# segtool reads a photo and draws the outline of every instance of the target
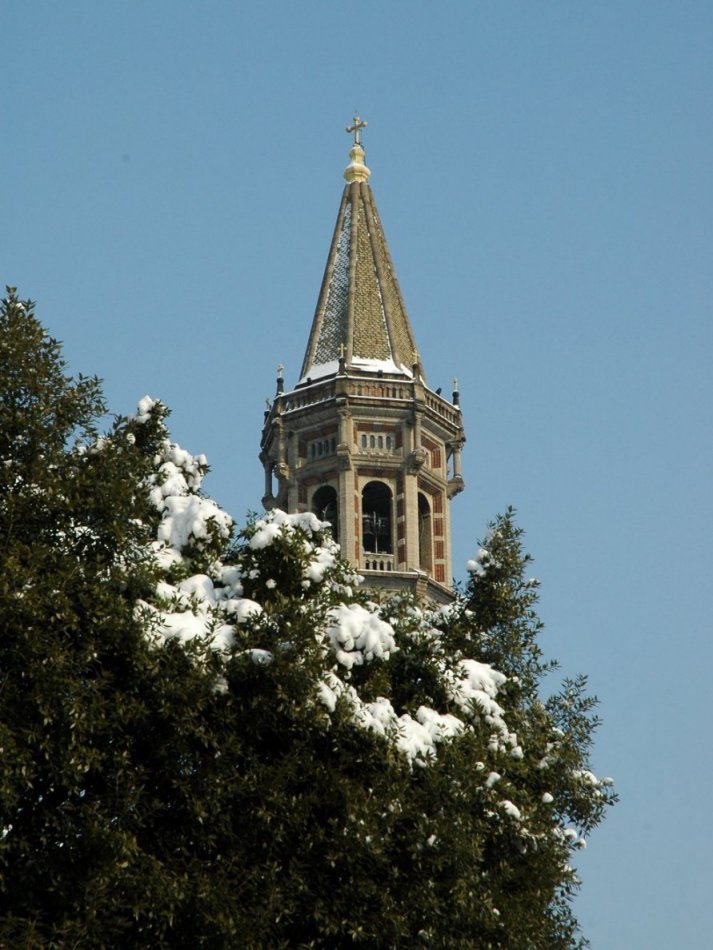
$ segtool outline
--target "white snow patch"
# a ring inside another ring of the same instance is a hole
[[[516,745],[516,735],[510,733],[503,717],[504,711],[495,700],[500,687],[506,682],[507,677],[487,664],[471,659],[464,659],[458,665],[455,672],[446,675],[450,696],[465,713],[470,714],[477,710],[482,714],[484,721],[494,729],[490,744],[493,750],[505,750],[508,745]]]
[[[375,659],[387,659],[396,648],[393,628],[375,614],[358,604],[341,604],[329,610],[330,623],[326,632],[338,662],[348,669]]]
[[[235,615],[238,624],[242,624],[246,622],[250,619],[258,616],[263,613],[263,608],[259,603],[247,598],[242,598],[229,602],[231,610]]]
[[[318,685],[318,699],[331,713],[335,710],[338,699],[343,696],[350,708],[355,722],[363,728],[373,731],[395,743],[396,747],[406,755],[411,762],[422,765],[435,756],[437,744],[461,733],[466,727],[465,722],[450,714],[443,714],[422,705],[413,717],[406,713],[398,717],[388,697],[378,697],[374,702],[364,703],[353,688],[338,678],[334,673],[330,673],[325,681]]]
[[[254,522],[254,533],[250,539],[249,546],[255,551],[266,547],[273,543],[278,536],[283,533],[292,534],[298,527],[310,536],[320,531],[330,527],[328,522],[321,521],[312,513],[308,512],[289,514],[279,509],[275,509],[262,518]]]
[[[398,365],[391,359],[382,360],[355,356],[349,366],[357,370],[376,373],[381,372],[387,374],[404,376],[409,379],[413,378],[412,370],[402,364]],[[299,381],[298,385],[306,384],[308,380],[313,382],[327,377],[336,375],[339,369],[339,360],[334,360],[310,366],[307,372]]]
[[[509,800],[504,800],[498,803],[500,807],[504,810],[507,815],[518,821],[522,820],[522,815],[519,809]]]
[[[190,541],[204,540],[212,536],[212,527],[216,530],[219,536],[227,540],[232,526],[232,519],[210,499],[195,495],[170,495],[162,500],[163,519],[157,533],[159,541],[163,541],[179,551],[186,547]]]
[[[146,423],[150,418],[151,412],[158,402],[147,395],[138,402],[137,411],[133,417],[138,423]]]
[[[600,781],[595,774],[587,770],[574,770],[572,774],[579,781],[583,784],[595,787],[599,787]]]
[[[214,586],[212,580],[206,575],[200,573],[180,582],[177,586],[178,590],[189,595],[200,601],[206,602],[214,606],[217,601]]]
[[[403,375],[409,378],[413,377],[412,370],[407,368],[402,364],[398,365],[390,358],[385,360],[355,356],[353,357],[351,365],[360,370],[364,370],[368,372],[381,372],[389,374]]]

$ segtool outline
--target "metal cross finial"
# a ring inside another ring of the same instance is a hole
[[[339,349],[340,359],[344,359],[345,358],[346,348],[343,342],[339,344]]]
[[[360,130],[367,127],[368,123],[360,118],[356,112],[353,119],[354,124],[351,126],[346,128],[347,133],[354,133],[354,145],[360,145]]]
[[[277,373],[278,377],[282,377],[283,372],[285,367],[281,362],[277,367]]]

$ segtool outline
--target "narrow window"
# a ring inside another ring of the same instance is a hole
[[[419,561],[421,570],[431,574],[433,569],[432,544],[432,533],[431,510],[428,500],[423,493],[418,493],[419,552]]]
[[[316,490],[312,498],[312,511],[320,520],[328,522],[330,525],[333,539],[338,542],[338,500],[337,493],[334,487],[326,485]]]
[[[393,550],[392,529],[392,493],[388,486],[381,482],[372,481],[365,486],[362,492],[362,545],[365,552],[376,554],[391,554]]]

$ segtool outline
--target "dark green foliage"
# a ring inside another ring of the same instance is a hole
[[[528,561],[511,511],[494,523],[462,599],[448,612],[426,616],[407,599],[386,600],[379,609],[393,627],[397,650],[348,669],[336,665],[327,633],[335,605],[368,601],[352,590],[349,569],[339,560],[308,584],[304,580],[328,537],[302,528],[281,532],[269,546],[254,546],[256,523],[249,524],[223,556],[242,577],[243,593],[264,608],[237,626],[232,649],[220,653],[200,642],[154,641],[147,633],[143,601],[154,602],[158,576],[173,582],[210,570],[223,545],[218,534],[201,544],[187,543],[181,560],[162,575],[149,550],[161,515],[148,499],[166,437],[164,408],[156,407],[147,420],[117,419],[108,435],[98,439],[97,426],[104,409],[98,380],[68,377],[58,347],[11,290],[0,314],[0,918],[0,946],[16,947],[459,948],[570,949],[579,943],[570,904],[577,883],[566,869],[578,834],[594,828],[614,795],[588,769],[594,702],[577,679],[548,701],[538,694],[547,670],[538,646],[537,585],[525,577]],[[461,734],[437,744],[437,756],[408,758],[391,738],[359,723],[356,709],[387,700],[396,716],[418,717],[422,707],[464,720]],[[498,745],[480,706],[464,712],[451,686],[467,660],[491,665],[509,676],[496,695],[510,735]],[[320,698],[320,688],[336,671],[344,690],[332,709]]]

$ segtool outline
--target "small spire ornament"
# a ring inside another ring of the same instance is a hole
[[[366,182],[371,174],[370,169],[364,164],[365,153],[360,140],[360,133],[363,128],[367,127],[367,122],[359,117],[355,110],[353,122],[351,126],[346,127],[346,132],[354,135],[354,143],[349,153],[351,160],[344,172],[344,177],[348,183],[359,182]]]
[[[367,121],[361,119],[358,115],[355,109],[355,114],[353,120],[353,125],[345,128],[348,134],[354,133],[354,145],[360,145],[360,130],[367,127],[368,125]]]

